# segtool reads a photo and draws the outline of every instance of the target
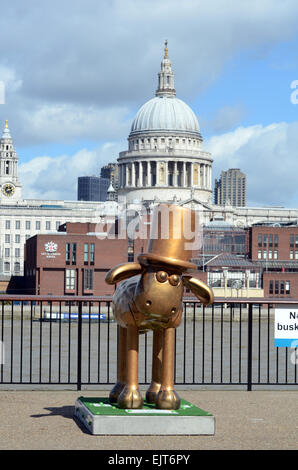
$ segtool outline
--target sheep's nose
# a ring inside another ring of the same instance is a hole
[[[171,311],[171,312],[173,315],[176,311],[176,307],[173,307]]]

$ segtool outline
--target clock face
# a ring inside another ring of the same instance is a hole
[[[9,197],[13,195],[15,191],[15,187],[10,183],[5,183],[7,184],[4,184],[2,188],[2,192],[5,196]]]

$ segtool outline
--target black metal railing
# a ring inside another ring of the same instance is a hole
[[[14,386],[75,387],[79,390],[83,387],[109,385],[116,381],[116,373],[118,338],[118,328],[113,319],[111,297],[95,297],[15,296],[3,295],[0,299],[0,336],[2,353],[0,357],[0,387]],[[298,300],[260,299],[217,299],[211,307],[205,307],[195,300],[190,298],[183,301],[184,313],[182,323],[175,331],[175,384],[185,386],[195,385],[212,386],[241,386],[249,390],[256,386],[270,387],[297,386],[298,353],[297,348],[279,348],[274,346],[274,308],[285,303],[298,306]],[[139,362],[140,384],[149,384],[151,376],[152,332],[140,336],[140,349]]]

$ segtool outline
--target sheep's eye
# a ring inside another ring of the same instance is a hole
[[[168,277],[168,274],[166,272],[162,271],[158,271],[156,274],[156,277],[158,281],[162,283],[167,281]]]
[[[177,286],[179,283],[180,279],[178,275],[176,274],[174,274],[170,276],[169,279],[169,283],[174,286]]]

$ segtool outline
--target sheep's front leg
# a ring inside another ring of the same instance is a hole
[[[159,329],[160,330],[154,330],[153,335],[152,361],[152,380],[149,388],[146,393],[146,401],[150,403],[156,403],[157,396],[161,386],[162,374],[162,359],[163,337],[163,331]]]
[[[119,408],[124,408],[133,409],[142,408],[143,404],[143,400],[139,390],[138,381],[138,357],[139,335],[139,331],[137,327],[131,326],[127,326],[127,355],[126,384],[119,396],[117,401]]]
[[[117,403],[118,398],[126,383],[126,366],[127,344],[127,329],[120,326],[118,326],[119,336],[117,362],[117,382],[114,386],[109,395],[109,399],[110,403]]]
[[[180,409],[180,400],[179,396],[174,389],[174,352],[175,330],[174,328],[169,328],[164,330],[163,352],[162,367],[162,381],[160,390],[158,394],[156,403],[156,407],[160,409]]]

